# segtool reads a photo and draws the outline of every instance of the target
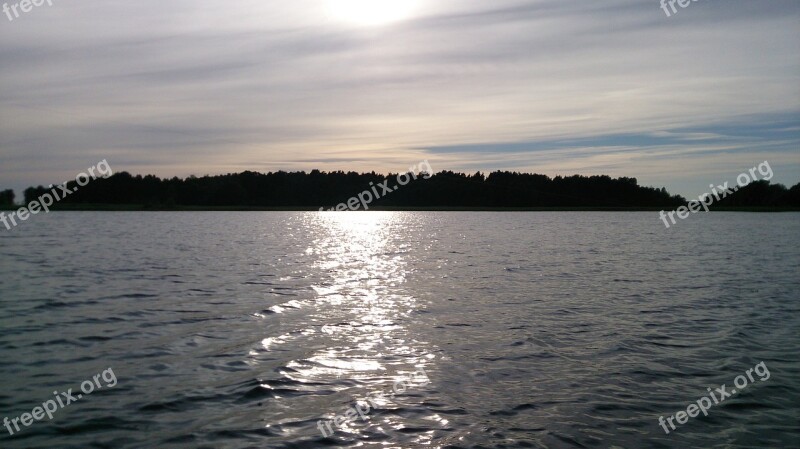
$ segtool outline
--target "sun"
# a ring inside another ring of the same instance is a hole
[[[327,4],[329,14],[337,19],[364,26],[377,26],[387,24],[405,19],[412,15],[417,6],[418,0],[327,0]]]

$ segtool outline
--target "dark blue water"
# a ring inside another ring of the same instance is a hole
[[[419,448],[798,448],[800,437],[800,214],[697,214],[667,230],[654,213],[73,213],[36,216],[12,232],[0,232],[0,417],[17,418],[70,388],[76,394],[87,379],[95,391],[64,407],[12,435],[2,427],[1,448],[306,448],[329,447]],[[755,377],[743,390],[666,434],[657,419],[670,417],[725,383],[730,391],[736,377],[764,361],[769,379]],[[323,438],[320,428],[356,404],[369,411],[336,429],[336,434]],[[92,378],[111,368],[115,382]]]

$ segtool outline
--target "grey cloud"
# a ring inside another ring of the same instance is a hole
[[[21,22],[0,23],[0,181],[18,185],[41,182],[41,173],[67,174],[105,150],[132,165],[175,168],[190,158],[192,166],[215,172],[224,156],[232,165],[261,164],[253,169],[290,167],[340,169],[348,161],[378,170],[394,169],[384,153],[415,161],[421,148],[466,145],[487,142],[512,143],[621,134],[647,134],[729,122],[745,114],[788,113],[800,109],[800,59],[798,53],[800,3],[793,1],[702,0],[666,19],[657,1],[615,0],[600,2],[553,0],[507,1],[444,0],[426,3],[416,18],[384,27],[362,28],[333,22],[320,15],[320,1],[219,3],[207,1],[136,2],[85,0],[34,11]],[[682,143],[686,159],[666,162],[645,151],[630,159],[632,176],[657,159],[665,172],[677,174],[691,159],[704,166],[725,155],[688,141]],[[524,152],[520,154],[487,155],[487,167],[531,167],[543,160]],[[590,171],[608,164],[588,161],[579,150],[560,152],[566,167],[582,161]],[[440,160],[441,168],[475,167],[474,161],[454,152]],[[776,135],[771,146],[788,144]],[[690,156],[704,150],[712,159]]]

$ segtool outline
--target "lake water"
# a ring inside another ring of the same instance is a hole
[[[82,383],[111,368],[116,385],[101,376],[95,391],[13,434],[2,427],[1,448],[530,448],[798,448],[800,437],[800,214],[713,213],[693,215],[667,230],[656,213],[445,213],[429,212],[305,213],[106,213],[72,212],[35,216],[12,232],[0,231],[0,417],[14,419],[69,389],[79,394]],[[666,434],[657,419],[671,417],[725,383],[729,392],[736,378],[763,361],[770,378],[756,378],[743,390]],[[357,403],[364,413],[327,437],[319,429]]]

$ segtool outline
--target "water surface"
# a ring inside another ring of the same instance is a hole
[[[119,384],[99,390],[12,436],[0,436],[2,448],[315,448],[319,447],[448,448],[755,448],[800,447],[800,364],[798,360],[800,321],[800,214],[694,214],[667,231],[655,213],[466,213],[406,212],[330,213],[108,213],[72,212],[35,216],[14,231],[0,233],[0,413],[12,419],[97,374],[112,367]],[[763,360],[772,376],[665,435],[657,417],[672,415]],[[370,413],[324,439],[318,421],[331,419],[375,391],[392,392],[392,385],[423,369],[429,382],[415,376],[402,393],[384,397]]]

